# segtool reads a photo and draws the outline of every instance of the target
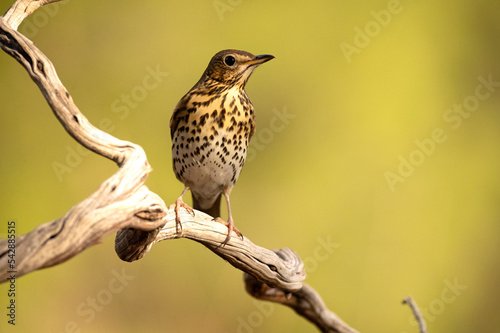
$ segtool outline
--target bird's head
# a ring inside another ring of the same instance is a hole
[[[230,87],[239,86],[243,89],[248,79],[255,68],[261,64],[266,62],[274,58],[274,56],[265,54],[256,56],[248,52],[230,49],[219,52],[213,56],[200,81],[213,80],[220,84]]]

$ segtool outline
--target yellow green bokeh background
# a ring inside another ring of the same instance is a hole
[[[73,0],[41,8],[19,27],[52,60],[61,79],[84,115],[97,127],[104,119],[112,135],[142,145],[154,170],[146,184],[170,204],[183,190],[172,171],[168,122],[176,102],[198,80],[212,55],[227,47],[272,54],[277,58],[256,70],[246,87],[257,111],[257,131],[253,144],[255,157],[248,161],[231,197],[237,227],[255,243],[268,248],[292,247],[306,261],[307,282],[321,294],[328,307],[361,332],[418,332],[408,308],[400,303],[410,293],[424,312],[430,332],[495,332],[500,324],[498,313],[500,264],[500,3],[486,0],[472,2],[440,1],[315,1],[121,1]],[[286,307],[256,301],[244,292],[241,273],[200,245],[184,239],[159,243],[140,262],[124,263],[114,253],[114,237],[110,234],[102,243],[55,267],[31,273],[17,280],[17,331],[28,332],[316,332],[316,328]],[[27,73],[14,59],[0,52],[0,233],[6,238],[7,221],[15,219],[19,236],[59,217],[90,194],[118,168],[112,162],[93,154],[86,154],[62,128]],[[453,106],[473,102],[477,89],[489,94],[461,116],[459,126],[445,117]],[[149,68],[164,72],[156,87],[138,96]],[[13,330],[6,319],[7,285],[0,285],[1,332]],[[124,272],[130,278],[119,292],[108,292],[116,273]],[[127,113],[117,112],[116,105],[124,106],[123,95],[135,97]],[[53,162],[69,165],[71,170],[57,176]],[[480,87],[480,77],[494,81],[491,91]],[[442,133],[442,142],[428,143],[436,129]],[[101,301],[93,312],[88,302],[97,296]],[[389,173],[402,177],[391,185],[387,178]],[[1,0],[0,12],[5,12],[11,3]],[[286,122],[276,120],[279,114],[287,114]]]

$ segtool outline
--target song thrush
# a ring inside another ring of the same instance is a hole
[[[272,55],[261,55],[255,56],[247,52],[229,49],[221,51],[214,55],[201,78],[177,104],[170,121],[173,167],[176,177],[186,186],[175,204],[176,220],[176,228],[181,228],[179,210],[182,206],[193,214],[193,209],[183,202],[183,195],[191,189],[194,209],[200,210],[214,217],[214,221],[225,224],[228,228],[228,234],[222,246],[230,240],[232,230],[242,238],[241,233],[234,225],[229,198],[231,191],[238,178],[246,158],[249,141],[255,131],[255,118],[253,106],[244,89],[251,74],[257,66],[274,58]],[[228,212],[227,222],[220,218],[220,205],[221,195],[225,196]]]

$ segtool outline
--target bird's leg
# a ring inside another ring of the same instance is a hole
[[[224,196],[226,201],[228,213],[228,220],[226,221],[219,217],[215,218],[214,221],[224,224],[228,229],[228,233],[226,238],[222,244],[220,245],[222,246],[226,245],[230,239],[232,231],[233,231],[239,236],[243,239],[243,236],[241,232],[235,227],[234,222],[232,216],[229,197],[229,193],[224,193]]]
[[[189,187],[185,186],[184,190],[175,202],[175,206],[174,210],[176,215],[176,233],[179,233],[179,227],[181,232],[182,232],[182,227],[180,219],[180,215],[179,210],[181,207],[186,209],[190,213],[194,216],[195,216],[194,210],[190,206],[183,202],[183,199],[182,199],[185,194],[189,189]]]

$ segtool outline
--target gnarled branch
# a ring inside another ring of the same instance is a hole
[[[176,234],[175,213],[172,206],[164,218],[165,224],[161,229],[150,232],[146,232],[134,229],[128,229],[120,230],[117,234],[115,245],[117,253],[123,260],[130,261],[142,258],[149,250],[154,243],[169,239],[180,238],[188,238],[201,243],[235,267],[244,272],[245,287],[248,293],[258,299],[279,303],[290,307],[316,325],[322,332],[357,333],[336,315],[328,309],[317,292],[311,287],[303,282],[305,275],[302,261],[295,252],[287,248],[272,251],[258,246],[245,237],[243,240],[234,235],[224,247],[220,246],[227,234],[227,228],[219,223],[214,223],[211,217],[199,211],[195,211],[195,217],[186,211],[181,211],[182,229],[182,235]]]
[[[6,19],[0,16],[0,47],[19,62],[28,72],[30,76],[40,89],[54,113],[68,133],[84,146],[100,155],[115,161],[120,167],[117,173],[104,182],[91,196],[74,207],[60,219],[40,226],[31,232],[16,239],[16,265],[17,277],[35,270],[51,266],[67,260],[97,242],[105,236],[124,227],[128,226],[145,230],[155,229],[163,224],[161,219],[165,214],[165,204],[159,196],[149,191],[144,183],[151,170],[144,151],[139,145],[120,140],[94,127],[80,111],[59,79],[52,63],[32,42],[9,25]],[[7,267],[8,246],[6,241],[1,241],[0,246],[0,267]],[[18,8],[31,6],[25,1],[18,1],[13,7]],[[7,270],[1,270],[0,278],[3,282],[8,275]],[[26,11],[10,10],[6,13],[16,13],[22,17]],[[11,22],[18,22],[12,17]]]
[[[224,247],[220,246],[227,233],[227,228],[221,224],[213,222],[211,217],[198,211],[192,216],[186,212],[182,212],[183,229],[181,235],[176,232],[174,210],[166,206],[162,199],[144,185],[151,170],[144,151],[139,145],[118,139],[94,127],[79,110],[66,89],[59,79],[52,63],[29,39],[16,31],[23,20],[41,6],[59,0],[18,0],[0,19],[0,47],[19,62],[38,86],[58,120],[73,138],[88,149],[115,162],[120,169],[102,184],[93,194],[71,209],[61,219],[41,225],[29,233],[16,238],[15,257],[15,271],[16,277],[64,262],[89,247],[97,243],[108,234],[117,231],[115,247],[120,259],[131,261],[139,259],[148,252],[152,245],[162,240],[184,237],[201,243],[235,267],[245,272],[246,290],[255,297],[284,304],[291,307],[299,314],[310,320],[325,332],[356,333],[334,314],[328,310],[317,293],[303,282],[305,275],[302,261],[291,249],[284,249],[272,251],[257,246],[246,238],[242,240],[234,236]],[[8,263],[9,249],[7,240],[1,240],[0,245],[0,282],[5,282],[12,269]]]

